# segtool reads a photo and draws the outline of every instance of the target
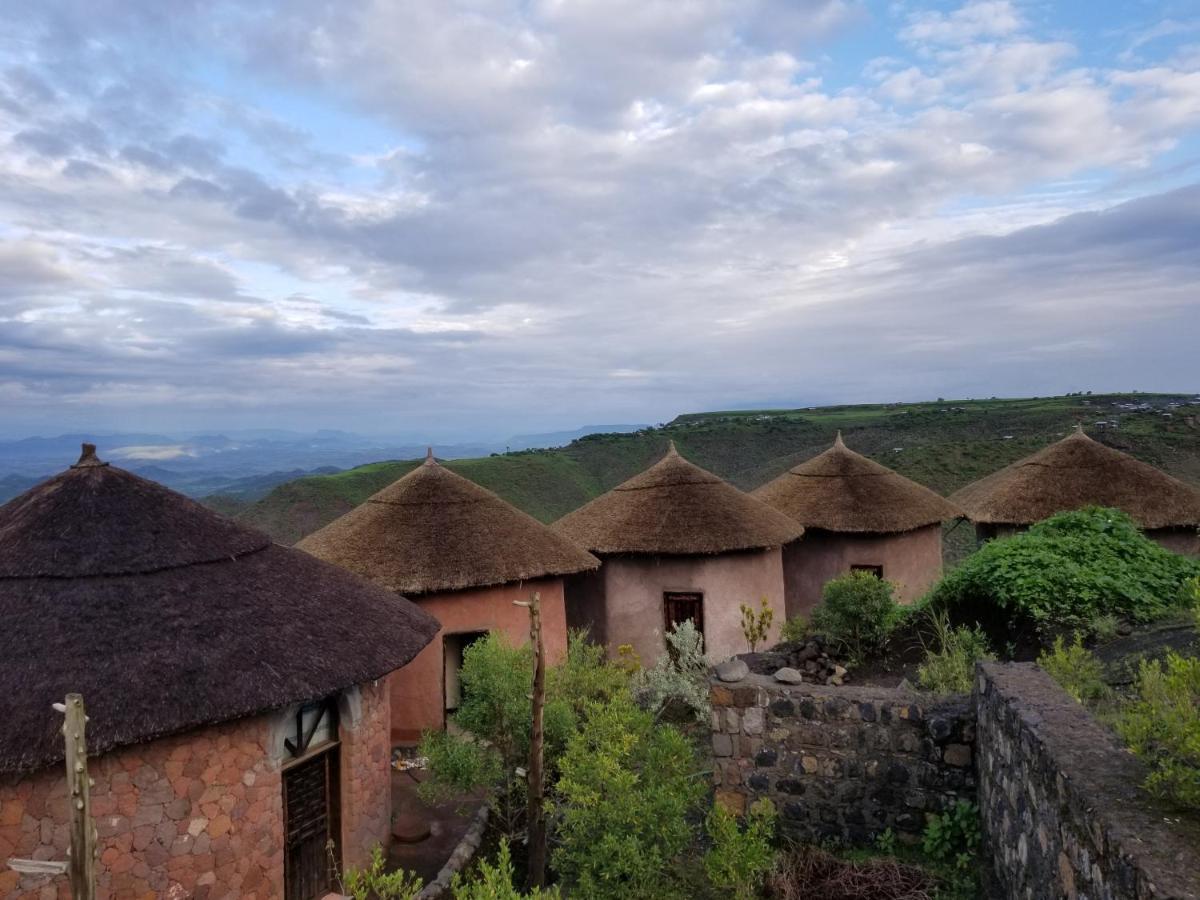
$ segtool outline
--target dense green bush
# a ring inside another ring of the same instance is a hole
[[[705,791],[693,749],[683,734],[670,726],[656,723],[653,716],[624,696],[607,702],[589,704],[583,726],[571,737],[561,761],[554,805],[558,845],[552,853],[552,865],[572,896],[593,898],[668,897],[677,894],[676,870],[680,857],[694,837],[688,819]]]
[[[1147,661],[1141,665],[1137,687],[1137,699],[1124,707],[1118,720],[1118,731],[1131,748],[1151,769],[1145,786],[1156,794],[1182,807],[1200,810],[1200,659],[1169,653],[1165,662]]]
[[[345,894],[355,900],[413,900],[419,893],[423,885],[422,880],[416,875],[405,870],[390,872],[385,871],[385,861],[381,846],[377,845],[372,851],[370,863],[363,869],[350,869],[346,871],[342,888]]]
[[[807,640],[811,632],[810,624],[808,618],[801,614],[786,619],[781,628],[780,640],[784,643],[800,643]]]
[[[853,571],[828,581],[824,586],[822,603],[812,612],[811,627],[843,647],[853,662],[861,662],[866,655],[880,649],[903,616],[902,610],[893,599],[893,585],[866,571]]]
[[[1079,635],[1074,636],[1072,643],[1067,644],[1060,634],[1055,640],[1052,648],[1039,655],[1038,664],[1069,694],[1078,702],[1088,704],[1102,700],[1111,693],[1104,680],[1103,666],[1093,653],[1084,647]]]
[[[454,900],[557,900],[561,896],[557,888],[545,889],[534,889],[528,893],[522,893],[514,887],[514,869],[507,841],[501,841],[496,863],[494,865],[483,859],[478,861],[474,875],[468,880],[460,873],[455,875],[451,885],[451,893]]]
[[[934,587],[925,604],[935,610],[950,610],[956,618],[994,620],[997,615],[1013,627],[1031,623],[1044,637],[1067,629],[1085,629],[1100,616],[1116,616],[1143,623],[1169,612],[1179,601],[1184,583],[1200,571],[1200,563],[1169,552],[1143,535],[1129,517],[1119,510],[1091,507],[1054,516],[1013,537],[989,542],[949,573]]]
[[[978,628],[952,627],[944,613],[932,617],[933,640],[934,646],[928,649],[925,659],[918,668],[918,680],[922,688],[939,693],[966,693],[971,692],[976,662],[993,659],[986,635]]]
[[[761,886],[774,863],[775,854],[772,845],[776,816],[774,805],[766,798],[760,798],[749,808],[745,828],[740,828],[736,817],[723,806],[717,804],[710,810],[705,825],[713,846],[704,855],[704,864],[710,883],[721,891],[723,896],[732,896],[738,900],[747,900],[759,896]]]

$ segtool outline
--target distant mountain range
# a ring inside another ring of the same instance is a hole
[[[406,459],[425,455],[426,445],[417,441],[374,438],[336,430],[321,430],[308,434],[280,429],[252,429],[230,432],[175,435],[145,432],[76,433],[0,441],[0,502],[4,502],[77,460],[82,442],[96,443],[100,457],[194,497],[219,495],[229,501],[254,502],[276,486],[306,475],[328,474],[383,459]],[[615,426],[590,426],[568,432],[516,436],[504,441],[485,441],[437,446],[441,458],[483,457],[510,449],[558,446],[595,431],[632,431],[640,426],[619,425]]]

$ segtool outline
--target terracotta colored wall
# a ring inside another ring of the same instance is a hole
[[[422,608],[437,618],[444,627],[413,661],[390,676],[392,739],[400,744],[417,741],[422,731],[444,727],[443,660],[443,635],[460,632],[499,631],[515,644],[528,643],[529,615],[527,609],[513,605],[515,600],[527,600],[532,591],[540,591],[544,642],[548,659],[552,664],[562,659],[566,651],[567,629],[562,578],[553,578],[414,598]]]
[[[780,549],[708,556],[653,557],[622,556],[606,558],[603,562],[606,646],[611,657],[623,643],[632,645],[646,666],[654,663],[665,648],[663,591],[702,591],[706,653],[713,662],[749,650],[742,632],[740,606],[743,602],[756,608],[764,595],[775,612],[775,620],[766,644],[776,641],[783,614],[783,578]]]
[[[851,565],[883,565],[883,578],[897,584],[896,600],[907,605],[919,599],[940,576],[942,571],[942,533],[939,525],[932,526],[892,535],[862,535],[838,533],[809,529],[801,539],[784,548],[783,554],[788,615],[808,614],[820,602],[823,588],[827,581],[850,570]]]
[[[97,898],[197,898],[239,897],[245,900],[273,900],[283,895],[282,735],[289,735],[294,712],[286,711],[207,728],[115,751],[90,761],[92,810],[98,834]],[[342,705],[343,853],[350,865],[364,861],[372,846],[387,837],[390,815],[386,686],[381,683],[352,692]],[[59,765],[24,777],[0,776],[0,858],[65,859],[68,835],[65,779]],[[70,897],[66,877],[21,876],[4,866],[0,871],[0,896],[9,900],[49,900]],[[354,707],[360,712],[357,718],[346,715]]]

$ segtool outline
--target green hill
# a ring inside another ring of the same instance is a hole
[[[840,428],[849,446],[944,494],[1031,453],[1067,433],[1081,420],[1091,436],[1194,483],[1200,483],[1200,401],[1194,395],[1132,394],[1019,399],[961,400],[903,404],[842,406],[787,410],[726,411],[683,415],[662,427],[632,433],[590,435],[557,449],[524,451],[448,462],[446,466],[493,491],[542,521],[550,522],[640,471],[660,456],[671,439],[686,457],[749,490],[827,448]],[[260,500],[235,513],[239,519],[263,529],[282,542],[290,544],[347,511],[418,464],[418,460],[375,463],[332,475],[306,477],[280,485]],[[951,528],[947,554],[953,559],[968,549],[972,539],[969,527]],[[231,512],[227,499],[222,511]]]

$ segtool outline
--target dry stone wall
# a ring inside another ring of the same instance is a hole
[[[975,699],[978,715],[979,793],[992,895],[1009,898],[1101,898],[1119,900],[1166,898],[1193,900],[1200,898],[1200,826],[1154,804],[1138,787],[1145,774],[1136,760],[1122,748],[1114,736],[1033,664],[987,664],[979,667]]]
[[[739,813],[756,797],[769,796],[777,806],[783,831],[800,840],[834,839],[864,843],[890,827],[903,839],[914,840],[925,827],[927,814],[939,812],[959,798],[975,799],[976,789],[973,759],[975,732],[973,711],[967,696],[936,702],[910,691],[855,686],[783,685],[768,676],[749,675],[734,684],[715,682],[711,685],[714,776],[718,801]]]

